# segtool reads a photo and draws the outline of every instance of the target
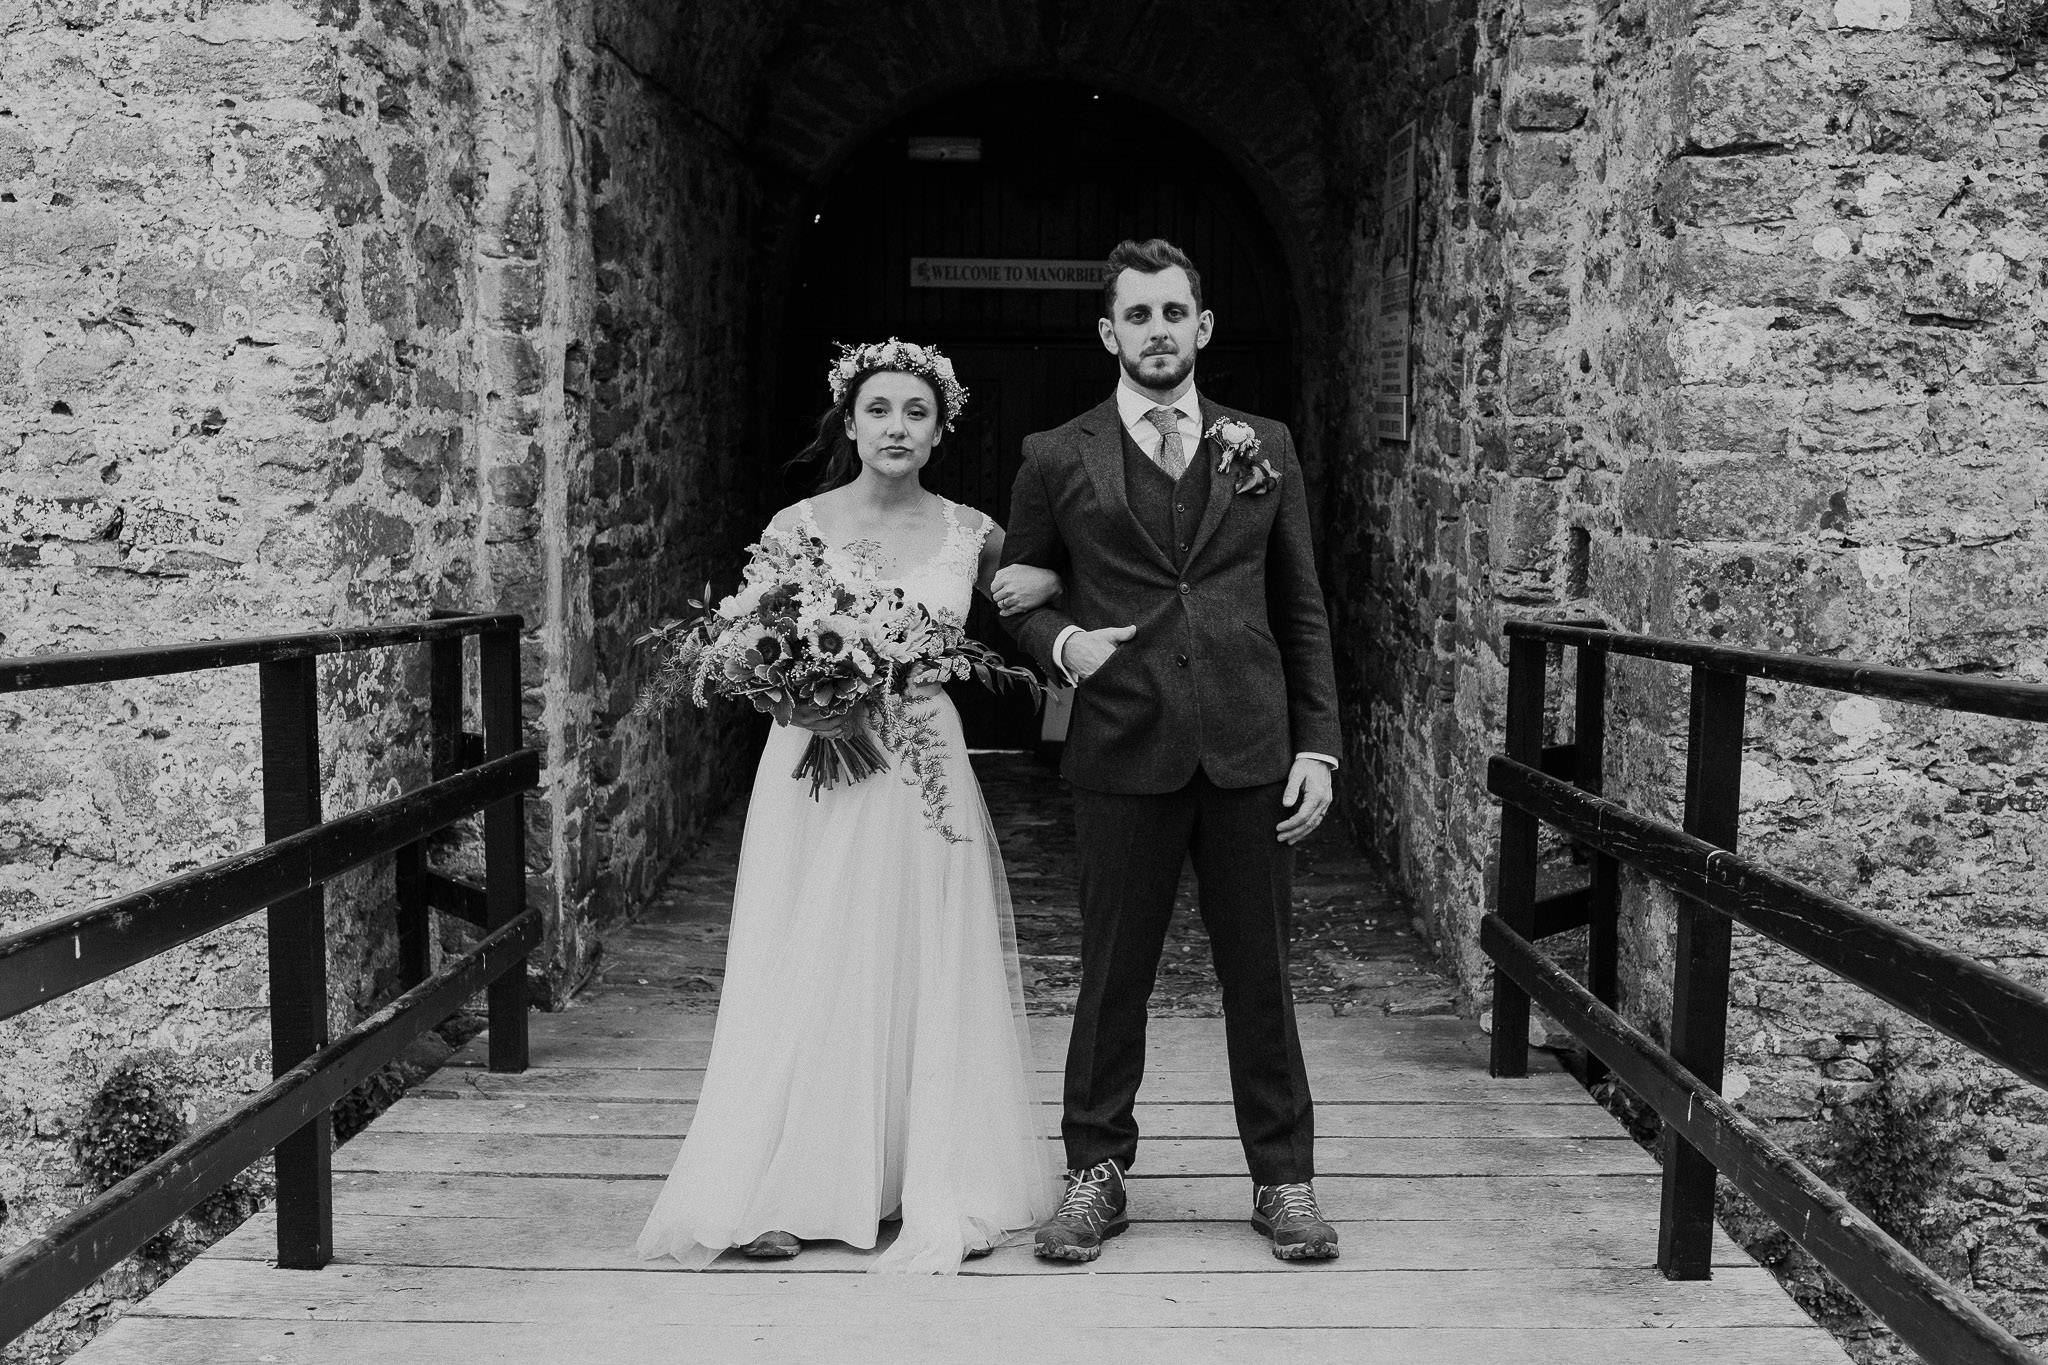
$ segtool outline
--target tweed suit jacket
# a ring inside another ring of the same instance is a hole
[[[1341,746],[1328,620],[1316,570],[1301,470],[1285,425],[1203,401],[1200,425],[1228,417],[1249,424],[1281,476],[1278,486],[1258,495],[1235,493],[1236,473],[1216,471],[1218,452],[1206,439],[1184,477],[1210,479],[1208,505],[1179,569],[1130,508],[1118,407],[1113,398],[1059,428],[1025,437],[1002,558],[1055,570],[1067,583],[1061,602],[1003,620],[1051,678],[1061,677],[1051,650],[1069,624],[1088,630],[1132,624],[1137,634],[1077,689],[1061,771],[1076,786],[1114,794],[1154,794],[1179,790],[1201,769],[1220,787],[1244,787],[1284,780],[1298,751],[1338,754]]]

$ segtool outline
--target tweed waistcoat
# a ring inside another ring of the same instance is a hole
[[[1180,480],[1172,481],[1154,461],[1146,456],[1126,428],[1122,433],[1126,491],[1131,509],[1143,529],[1179,568],[1185,565],[1194,534],[1209,504],[1210,481],[1202,459],[1209,448],[1206,441],[1199,444]]]

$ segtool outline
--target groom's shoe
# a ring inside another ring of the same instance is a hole
[[[1051,1218],[1036,1231],[1034,1251],[1039,1258],[1087,1263],[1099,1257],[1103,1241],[1124,1231],[1130,1225],[1126,1211],[1127,1200],[1122,1172],[1114,1161],[1105,1161],[1087,1168],[1066,1172],[1067,1193]]]
[[[1309,1182],[1255,1186],[1251,1225],[1271,1240],[1274,1257],[1284,1260],[1334,1259],[1339,1255],[1337,1233],[1321,1214]]]

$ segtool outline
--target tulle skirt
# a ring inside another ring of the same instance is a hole
[[[808,782],[790,778],[810,734],[794,726],[774,729],[757,770],[741,852],[720,1010],[696,1115],[638,1242],[641,1258],[668,1256],[693,1269],[771,1229],[873,1249],[881,1222],[901,1217],[900,1230],[871,1270],[952,1274],[969,1248],[991,1244],[1048,1216],[1057,1190],[1054,1156],[1035,1097],[1007,881],[952,701],[941,694],[913,704],[931,708],[943,745],[954,843],[927,828],[920,788],[905,781],[901,765],[810,798]]]

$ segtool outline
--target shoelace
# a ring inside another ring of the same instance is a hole
[[[1115,1168],[1113,1163],[1105,1162],[1077,1174],[1069,1174],[1067,1191],[1054,1217],[1080,1219],[1098,1223],[1106,1222],[1113,1213],[1111,1197]]]
[[[1292,1183],[1265,1187],[1267,1197],[1275,1206],[1269,1216],[1285,1218],[1300,1218],[1320,1221],[1321,1215],[1314,1198],[1311,1186],[1305,1183]]]

